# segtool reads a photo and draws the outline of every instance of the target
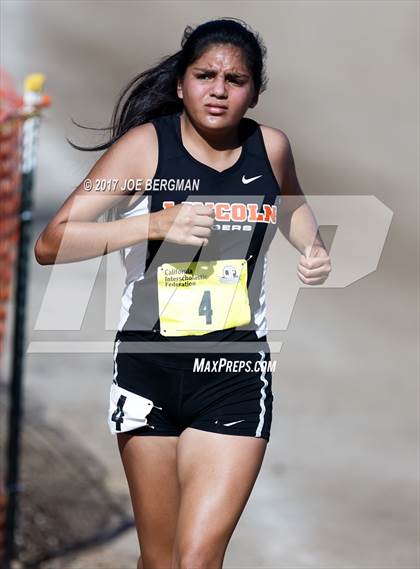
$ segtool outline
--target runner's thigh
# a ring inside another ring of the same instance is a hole
[[[176,544],[176,548],[179,558],[195,551],[204,552],[215,552],[215,557],[223,555],[232,534],[248,499],[261,467],[267,444],[264,438],[216,433],[188,428],[180,435],[178,443],[178,474],[180,483],[181,497]]]
[[[129,488],[140,546],[142,554],[147,552],[151,556],[163,550],[172,551],[179,506],[179,488],[177,476],[177,464],[176,460],[178,436],[150,436],[142,437],[124,433],[118,435],[118,445]]]

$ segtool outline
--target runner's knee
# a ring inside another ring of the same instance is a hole
[[[166,551],[164,547],[152,548],[154,549],[148,548],[143,550],[137,564],[137,569],[168,569],[171,567],[172,555],[172,551]]]
[[[221,567],[223,560],[226,547],[224,543],[218,547],[213,543],[212,544],[208,543],[197,544],[189,543],[189,544],[177,550],[178,565],[176,569],[207,569],[215,567]]]

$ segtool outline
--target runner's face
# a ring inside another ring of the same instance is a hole
[[[236,125],[244,115],[249,107],[254,105],[254,85],[252,76],[245,63],[240,49],[227,43],[210,48],[198,59],[188,67],[182,81],[178,81],[178,96],[183,99],[184,106],[189,114],[203,127],[218,128],[224,128]]]

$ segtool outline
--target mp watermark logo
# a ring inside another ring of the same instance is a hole
[[[329,248],[332,270],[327,280],[321,285],[311,286],[301,282],[296,273],[297,258],[301,255],[278,230],[270,246],[267,256],[267,331],[271,352],[279,352],[283,343],[276,340],[276,332],[283,332],[287,329],[300,289],[316,290],[345,288],[375,272],[378,266],[394,213],[375,196],[304,196],[316,218],[321,236],[323,227],[333,227],[335,231]],[[106,255],[74,263],[58,263],[49,267],[49,278],[42,295],[33,328],[29,332],[28,353],[112,353],[115,333],[118,328],[122,296],[137,275],[126,275],[119,253],[115,252]],[[240,246],[244,249],[236,253],[244,258],[258,222],[271,226],[274,219],[278,224],[280,208],[276,205],[262,208],[262,196],[235,196],[224,197],[228,205],[218,208],[219,223],[239,225],[254,220],[250,231],[241,232]],[[214,351],[214,345],[202,340],[191,343],[191,351],[203,353]],[[154,342],[133,342],[133,351],[157,351]],[[159,351],[179,351],[179,342],[166,341]],[[254,343],[241,342],[238,351],[254,350]],[[154,267],[164,262],[165,241],[162,243],[162,259],[157,252]],[[188,352],[190,342],[184,342],[182,347]],[[254,274],[247,288],[252,289]],[[232,352],[236,349],[230,344],[227,351]],[[214,203],[214,196],[209,196],[207,201]],[[220,353],[223,349],[219,344],[216,351]],[[202,203],[208,202],[200,196]],[[64,234],[62,246],[66,239]],[[242,206],[241,201],[248,205]]]

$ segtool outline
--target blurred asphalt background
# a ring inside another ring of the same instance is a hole
[[[73,151],[64,137],[89,146],[99,138],[72,125],[69,118],[92,127],[106,126],[118,94],[133,76],[179,49],[183,28],[215,17],[230,16],[244,19],[263,36],[268,49],[268,88],[249,117],[284,130],[292,142],[299,179],[306,195],[374,195],[394,213],[376,270],[346,287],[317,287],[299,292],[288,326],[270,338],[283,343],[274,378],[275,406],[271,439],[260,476],[228,549],[225,568],[414,569],[419,567],[419,443],[418,322],[418,3],[402,1],[158,2],[41,2],[34,0],[1,2],[2,35],[1,62],[20,88],[26,73],[43,71],[53,103],[43,119],[35,193],[34,239],[100,155]],[[25,401],[42,401],[48,419],[75,435],[103,463],[110,490],[129,495],[115,440],[109,433],[106,421],[109,387],[112,380],[112,353],[98,353],[28,353],[25,365]],[[113,341],[114,330],[103,330],[104,275],[101,269],[81,330],[36,330],[36,323],[52,267],[41,267],[32,257],[27,342],[63,340]],[[66,567],[73,569],[134,569],[139,551],[134,529],[113,542],[67,561]],[[89,262],[67,265],[66,286],[61,285],[58,309],[72,307],[74,288],[89,285]],[[270,254],[268,306],[275,307],[282,280],[282,266],[276,254],[285,245],[279,234]],[[3,376],[7,377],[10,364],[10,348],[2,362]],[[335,234],[325,227],[326,242]],[[298,252],[288,250],[297,263]]]

